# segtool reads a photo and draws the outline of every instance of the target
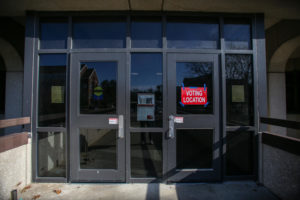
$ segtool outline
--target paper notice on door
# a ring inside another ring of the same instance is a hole
[[[118,124],[118,118],[109,118],[109,124]]]
[[[244,86],[245,85],[232,85],[232,102],[245,102]]]
[[[51,103],[64,103],[64,86],[51,86]]]

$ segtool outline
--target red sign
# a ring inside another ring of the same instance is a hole
[[[181,103],[184,105],[207,105],[207,87],[181,87]]]

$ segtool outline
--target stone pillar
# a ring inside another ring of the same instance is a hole
[[[269,117],[274,118],[282,119],[286,119],[286,87],[285,76],[285,72],[269,72],[268,75],[268,91]],[[282,135],[286,135],[286,128],[277,126],[269,126],[269,131],[273,133],[277,133]]]

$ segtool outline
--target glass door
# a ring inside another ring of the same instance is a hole
[[[70,82],[70,150],[70,177],[72,182],[121,182],[125,181],[125,141],[124,133],[125,97],[125,75],[126,71],[125,66],[125,54],[117,53],[73,53],[71,57]]]
[[[172,53],[167,55],[168,75],[168,103],[169,129],[167,134],[168,142],[168,159],[167,163],[168,173],[168,182],[184,182],[215,181],[220,180],[220,117],[219,74],[218,56],[211,54],[190,54]]]

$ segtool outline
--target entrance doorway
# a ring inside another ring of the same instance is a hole
[[[163,65],[161,53],[132,53],[130,59],[132,65],[126,65],[126,55],[122,53],[75,53],[71,55],[70,88],[70,130],[71,134],[70,143],[70,175],[72,182],[140,182],[163,181],[172,182],[215,181],[220,180],[220,148],[219,73],[218,56],[214,54],[199,54],[171,53],[167,54],[167,64]]]
[[[220,180],[220,126],[220,115],[219,77],[219,73],[218,56],[211,54],[180,54],[168,54],[167,60],[168,62],[168,114],[169,118],[168,145],[167,153],[168,159],[167,163],[169,175],[167,180],[173,182],[212,181]]]
[[[125,97],[124,87],[125,83],[125,58],[124,54],[116,53],[82,53],[78,54],[74,53],[71,58],[70,97],[70,129],[71,135],[70,140],[71,144],[70,147],[71,151],[70,155],[71,165],[70,175],[71,181],[78,182],[121,182],[125,181],[125,144],[124,131]]]

